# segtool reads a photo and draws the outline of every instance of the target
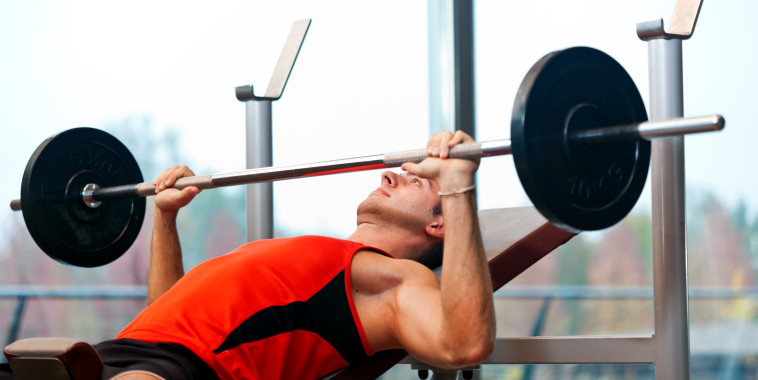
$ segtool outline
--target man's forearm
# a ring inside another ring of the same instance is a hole
[[[443,331],[448,334],[449,341],[464,347],[479,347],[491,345],[494,338],[495,328],[491,283],[479,227],[475,191],[453,196],[443,196],[442,202],[445,225],[445,237],[441,284],[441,293],[443,312],[445,316]]]
[[[177,281],[182,277],[184,273],[181,248],[176,225],[176,220],[177,212],[163,212],[156,207],[154,217],[154,227],[151,246],[151,256],[148,283],[148,305],[159,297],[172,286]]]

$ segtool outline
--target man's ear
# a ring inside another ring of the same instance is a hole
[[[444,237],[444,219],[442,215],[437,215],[427,226],[425,230],[427,234],[431,236],[436,238],[440,238],[440,239]]]

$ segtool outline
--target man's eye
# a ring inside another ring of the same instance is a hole
[[[421,184],[420,180],[416,179],[415,179],[411,181],[413,182],[411,183],[417,184],[415,185],[421,186]]]

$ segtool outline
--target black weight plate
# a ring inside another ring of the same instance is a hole
[[[142,197],[127,198],[105,201],[97,208],[91,208],[85,205],[81,198],[81,192],[85,185],[92,183],[102,187],[141,183],[143,179],[138,164],[127,148],[117,139],[108,133],[92,128],[76,128],[65,131],[46,140],[38,147],[28,162],[22,179],[21,194],[22,211],[27,228],[38,246],[48,255],[57,261],[77,266],[90,267],[105,265],[115,260],[128,250],[139,234],[145,215],[146,200]]]
[[[530,69],[519,88],[513,110],[511,128],[512,150],[518,175],[527,194],[538,210],[553,223],[569,231],[598,230],[615,225],[630,212],[644,187],[650,160],[650,142],[645,140],[615,142],[590,145],[571,137],[578,132],[595,128],[643,122],[647,117],[643,101],[633,81],[620,64],[602,51],[586,47],[575,47],[551,53],[542,58]]]

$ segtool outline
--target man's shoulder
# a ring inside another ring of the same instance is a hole
[[[371,250],[361,250],[356,255],[354,259],[353,270],[365,274],[371,274],[371,277],[377,277],[385,279],[391,278],[396,285],[402,284],[425,283],[439,283],[435,273],[422,264],[416,261],[404,259],[399,259],[386,256]]]

